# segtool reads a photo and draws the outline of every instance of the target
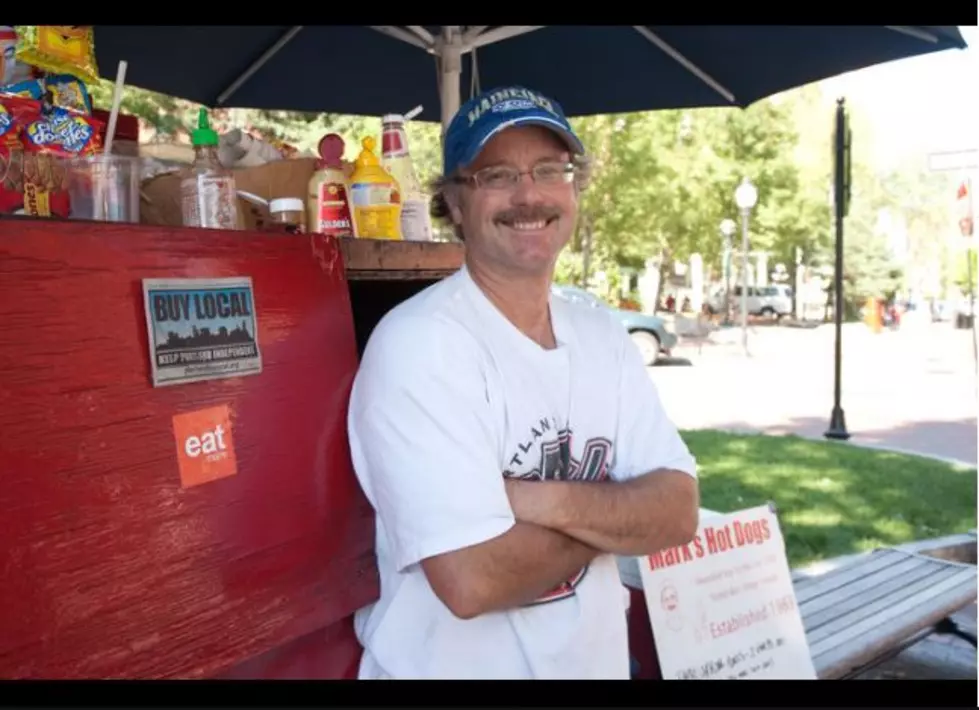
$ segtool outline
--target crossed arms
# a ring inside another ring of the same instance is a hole
[[[560,584],[601,553],[640,556],[689,542],[695,534],[699,523],[699,495],[695,462],[663,408],[659,396],[634,346],[623,335],[619,388],[614,481],[544,481],[506,480],[505,487],[515,524],[505,533],[484,542],[423,559],[421,563],[433,591],[457,617],[468,618],[529,603]]]
[[[616,443],[611,481],[503,481],[499,471],[498,403],[488,393],[487,377],[495,371],[485,363],[482,349],[466,328],[437,319],[403,314],[376,327],[361,362],[348,414],[351,448],[356,473],[383,523],[391,557],[398,571],[419,563],[436,595],[457,617],[468,618],[529,603],[559,585],[600,554],[643,555],[690,541],[697,528],[699,505],[695,463],[666,414],[638,353],[619,324],[609,320],[610,335],[619,338],[617,410],[608,412]]]
[[[688,542],[694,536],[698,523],[699,495],[696,479],[687,473],[668,469],[659,469],[622,482],[506,481],[506,488],[517,523],[504,534],[485,542],[425,559],[421,564],[435,593],[457,617],[466,619],[528,603],[569,577],[599,554],[643,555]]]

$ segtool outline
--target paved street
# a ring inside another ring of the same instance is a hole
[[[969,331],[953,329],[949,324],[909,324],[898,331],[873,334],[861,324],[844,325],[843,406],[852,443],[888,447],[975,463],[977,458],[976,377]],[[750,359],[741,356],[740,331],[736,328],[714,334],[717,344],[705,345],[700,353],[696,347],[682,346],[673,353],[692,362],[692,366],[670,365],[650,369],[669,413],[680,428],[718,428],[821,437],[828,424],[833,402],[833,358],[834,332],[832,326],[805,329],[761,326],[749,332]]]

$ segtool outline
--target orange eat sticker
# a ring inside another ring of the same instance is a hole
[[[177,451],[179,471],[183,487],[190,487],[237,474],[237,465],[233,443],[229,410],[227,404],[215,407],[181,414],[173,415],[173,427]]]

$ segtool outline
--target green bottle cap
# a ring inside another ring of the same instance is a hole
[[[219,135],[210,127],[206,109],[202,108],[199,110],[198,125],[197,129],[192,132],[192,142],[194,146],[215,146],[219,144]]]

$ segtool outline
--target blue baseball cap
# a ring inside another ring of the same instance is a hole
[[[572,153],[581,154],[585,152],[583,144],[573,131],[560,105],[555,101],[523,87],[512,86],[487,91],[471,99],[460,108],[448,126],[443,142],[443,156],[444,174],[448,175],[473,162],[487,142],[500,131],[513,126],[536,125],[551,129],[565,141]]]

